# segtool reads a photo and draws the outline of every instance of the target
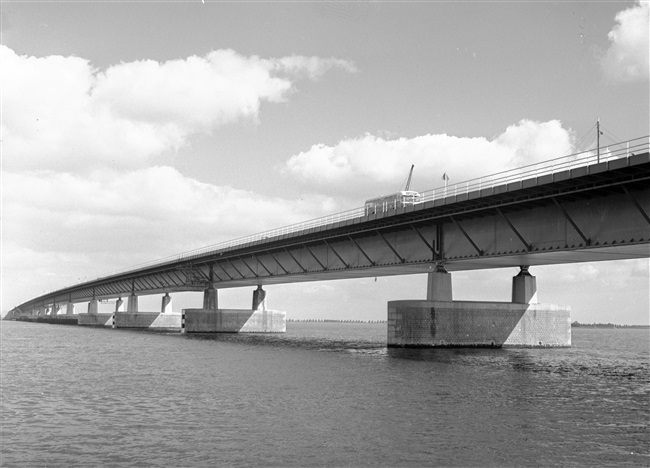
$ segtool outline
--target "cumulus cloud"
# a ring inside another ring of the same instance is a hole
[[[3,137],[4,167],[11,169],[46,169],[65,170],[98,165],[135,168],[142,167],[157,155],[179,149],[192,135],[209,132],[214,128],[243,119],[257,120],[262,102],[276,103],[287,99],[296,80],[303,78],[316,79],[332,68],[354,71],[354,64],[340,59],[296,56],[266,59],[255,56],[243,56],[232,50],[216,50],[203,57],[196,56],[164,62],[145,60],[114,65],[103,71],[96,70],[89,61],[83,58],[58,56],[38,57],[21,56],[6,46],[0,46],[0,59],[3,69]]]
[[[80,277],[92,278],[122,268],[266,230],[300,222],[332,211],[331,199],[315,196],[289,200],[264,196],[249,191],[203,183],[183,175],[172,167],[151,167],[124,173],[97,172],[83,176],[64,173],[3,173],[3,275],[11,286],[11,294],[25,299],[35,294],[34,284],[49,291],[73,283]]]
[[[412,163],[416,166],[414,179],[419,185],[416,189],[423,190],[442,185],[442,176],[445,172],[454,183],[564,155],[572,145],[574,137],[571,131],[563,128],[560,121],[536,122],[522,119],[518,124],[510,126],[501,134],[492,139],[482,137],[464,138],[443,134],[418,136],[414,138],[387,139],[367,134],[357,138],[342,141],[333,146],[318,144],[305,151],[293,156],[287,161],[285,170],[305,182],[320,187],[324,190],[334,190],[351,195],[371,194],[376,195],[398,190]]]
[[[7,292],[18,302],[43,291],[33,291],[34,283],[48,291],[111,270],[305,220],[334,210],[331,199],[320,196],[305,196],[300,200],[287,200],[238,189],[202,183],[160,163],[161,159],[186,144],[192,137],[244,119],[257,121],[262,104],[287,101],[299,79],[318,79],[334,68],[354,73],[354,64],[341,59],[297,56],[270,58],[242,55],[232,50],[215,50],[206,55],[162,62],[145,60],[117,64],[98,71],[88,59],[70,56],[25,57],[5,46],[0,46],[0,61],[2,65],[3,137],[2,195],[3,199],[3,276]]]
[[[84,177],[63,173],[5,173],[3,177],[4,235],[9,239],[18,239],[34,250],[59,251],[63,252],[72,247],[80,251],[103,249],[107,251],[128,251],[130,256],[141,252],[149,258],[156,251],[171,254],[183,248],[199,247],[241,236],[244,230],[249,234],[305,220],[317,214],[324,214],[331,208],[330,201],[323,197],[314,197],[301,200],[289,200],[263,196],[249,191],[203,183],[183,175],[172,167],[151,167],[123,174],[99,172]]]
[[[613,28],[608,34],[610,45],[600,61],[605,75],[610,80],[616,82],[632,82],[645,80],[649,79],[650,29],[650,2],[640,0],[636,5],[618,13],[615,18],[617,24]]]

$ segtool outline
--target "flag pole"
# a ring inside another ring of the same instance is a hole
[[[601,162],[600,161],[600,133],[601,135],[600,128],[600,120],[601,119],[597,118],[597,163]]]

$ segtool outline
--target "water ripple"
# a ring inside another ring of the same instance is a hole
[[[14,323],[2,327],[0,375],[1,463],[2,467],[176,466],[649,466],[650,460],[648,425],[650,418],[650,371],[647,336],[628,329],[623,343],[618,332],[575,330],[572,349],[386,349],[384,324],[293,324],[286,335],[184,335]]]

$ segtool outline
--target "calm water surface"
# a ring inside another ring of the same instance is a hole
[[[650,357],[648,329],[574,329],[572,349],[464,350],[387,350],[385,346],[386,324],[289,323],[286,335],[184,335],[14,322],[1,322],[1,376],[0,465],[4,467],[181,466],[589,466],[650,466]]]

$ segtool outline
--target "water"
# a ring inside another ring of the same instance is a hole
[[[462,350],[386,350],[385,343],[386,324],[289,323],[286,335],[183,335],[2,321],[1,359],[1,467],[183,466],[649,466],[650,462],[650,366],[648,329],[574,329],[572,349]]]

